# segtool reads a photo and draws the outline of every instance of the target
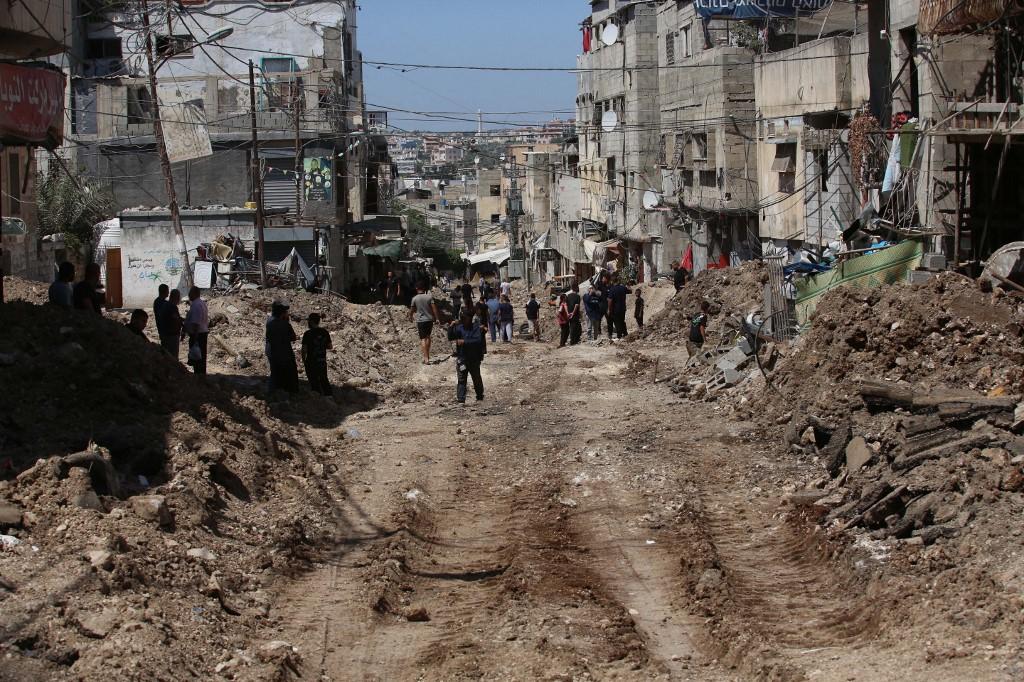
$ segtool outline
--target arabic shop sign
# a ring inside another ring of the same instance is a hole
[[[0,141],[14,145],[38,144],[52,148],[60,145],[62,140],[64,97],[64,77],[61,72],[49,69],[29,67],[16,64],[0,63]]]
[[[769,17],[786,17],[805,16],[829,7],[833,0],[695,0],[695,7],[698,14],[703,18],[738,19],[761,19]]]

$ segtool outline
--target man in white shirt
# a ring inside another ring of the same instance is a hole
[[[205,375],[207,370],[207,347],[209,327],[209,316],[207,304],[201,297],[201,292],[198,287],[192,286],[189,291],[190,304],[183,328],[183,332],[188,334],[188,362],[193,368],[196,375]]]
[[[511,292],[511,284],[506,279],[501,280],[500,287],[500,292],[502,296],[510,296]]]

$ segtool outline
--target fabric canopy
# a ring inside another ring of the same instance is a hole
[[[362,251],[364,255],[397,260],[401,257],[402,251],[402,242],[398,241],[391,241],[382,243],[372,247],[364,247]]]
[[[473,255],[464,255],[464,259],[468,261],[471,265],[476,265],[485,262],[491,262],[499,265],[510,259],[510,249],[507,248],[494,250]]]
[[[545,231],[533,244],[533,250],[548,248],[549,231]]]

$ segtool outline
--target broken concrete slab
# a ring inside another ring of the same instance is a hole
[[[93,567],[108,571],[112,570],[113,566],[113,557],[112,553],[106,550],[97,549],[86,552],[86,556]]]
[[[23,512],[21,508],[5,502],[0,501],[0,529],[19,527],[23,524]]]
[[[91,614],[78,619],[79,630],[86,636],[91,638],[100,639],[106,638],[117,626],[119,621],[119,613],[116,609],[110,608],[105,608],[99,613]]]

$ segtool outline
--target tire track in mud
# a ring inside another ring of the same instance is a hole
[[[330,564],[298,581],[280,600],[286,607],[282,637],[302,644],[305,671],[318,673],[321,679],[529,679],[560,673],[570,677],[590,672],[643,670],[649,664],[642,640],[622,607],[605,593],[601,578],[591,570],[588,550],[575,544],[564,519],[552,505],[558,489],[537,434],[523,428],[534,416],[533,402],[544,402],[552,387],[547,366],[524,371],[522,362],[513,357],[493,363],[489,395],[525,396],[511,410],[485,403],[480,409],[416,407],[397,424],[389,421],[363,426],[366,441],[392,437],[403,443],[412,435],[419,455],[385,445],[356,477],[363,479],[351,501],[365,517],[386,520],[387,533],[372,536],[353,522],[339,539],[338,554]],[[377,490],[391,489],[383,500]],[[511,381],[513,373],[521,374],[514,386]]]

